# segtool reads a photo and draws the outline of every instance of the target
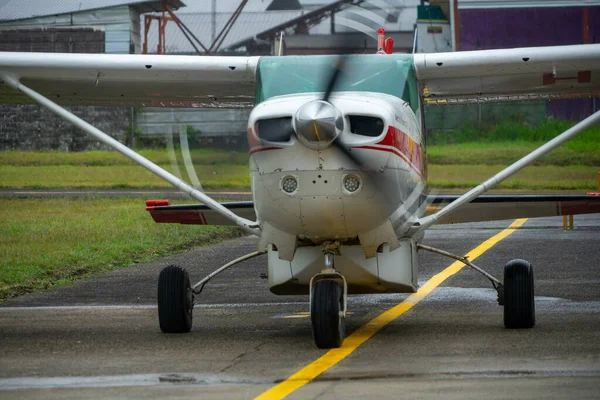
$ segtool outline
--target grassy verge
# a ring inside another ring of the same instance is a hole
[[[549,119],[543,123],[533,126],[516,120],[507,120],[495,125],[485,126],[478,128],[468,126],[450,131],[436,131],[430,132],[428,138],[429,146],[428,150],[429,162],[433,164],[484,164],[488,165],[503,164],[508,164],[522,157],[566,130],[573,124],[569,122]],[[594,126],[559,147],[536,162],[535,165],[583,165],[600,167],[600,127]]]
[[[44,167],[18,166],[0,166],[0,188],[65,188],[172,188],[169,184],[140,167],[133,166],[88,167],[76,166],[48,166]],[[587,190],[596,189],[598,167],[576,165],[563,167],[557,166],[532,166],[525,169],[499,186],[505,189],[529,189],[533,190],[546,189],[576,189]],[[505,165],[447,165],[429,165],[429,182],[432,187],[447,188],[465,188],[474,186],[501,170]],[[248,166],[223,165],[214,167],[213,172],[207,171],[199,174],[200,180],[205,189],[249,189]]]
[[[208,244],[240,235],[241,231],[233,227],[196,226],[168,224],[155,224],[144,208],[144,204],[137,199],[81,199],[4,199],[0,204],[0,234],[0,301],[13,296],[41,289],[64,284],[89,275],[125,267],[136,261],[144,262],[160,256],[186,249],[192,246]]]
[[[517,142],[547,142],[571,127],[571,122],[549,118],[541,124],[531,125],[518,120],[505,120],[500,123],[482,127],[467,126],[449,131],[435,131],[429,132],[429,144],[438,145],[478,142],[483,144],[494,143]],[[593,126],[567,142],[562,146],[575,151],[590,151],[590,147],[600,150],[600,126]]]
[[[138,165],[126,157],[115,151],[61,152],[63,151],[0,151],[0,165],[21,166],[56,166],[60,165],[85,166],[117,166]],[[194,149],[190,153],[194,165],[210,166],[226,164],[235,165],[248,165],[248,152],[241,152],[212,149]],[[141,155],[160,165],[170,165],[172,160],[167,149],[138,150]],[[184,164],[180,151],[175,151],[176,162],[182,169]]]
[[[597,174],[600,170],[596,167],[582,166],[575,165],[562,167],[556,166],[533,166],[526,168],[500,184],[496,188],[503,189],[556,190],[579,190],[584,191],[597,189]],[[504,165],[429,165],[429,183],[432,188],[471,188],[479,184],[504,168]]]
[[[170,184],[139,166],[128,166],[120,165],[100,167],[96,166],[76,166],[70,165],[58,166],[52,165],[50,166],[0,166],[0,188],[172,188]],[[196,167],[197,176],[205,189],[246,188],[250,186],[249,173],[249,167],[245,165],[236,165],[224,164],[207,167],[201,166]],[[166,170],[181,176],[184,180],[189,181],[185,169],[180,169],[178,173],[168,166],[163,166]]]
[[[427,150],[429,163],[435,165],[476,165],[480,164],[491,165],[508,165],[526,155],[541,146],[544,142],[522,142],[500,142],[492,143],[470,142],[458,144],[430,145]],[[600,148],[596,145],[591,145],[587,148],[579,150],[572,149],[565,146],[561,146],[538,160],[532,165],[539,166],[558,166],[579,165],[594,166],[600,168]]]

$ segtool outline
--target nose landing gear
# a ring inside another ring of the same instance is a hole
[[[345,334],[345,319],[347,307],[347,282],[343,275],[338,272],[334,269],[334,252],[330,251],[325,251],[325,268],[318,274],[313,277],[310,282],[310,312],[314,342],[317,347],[323,349],[337,348],[342,345]]]

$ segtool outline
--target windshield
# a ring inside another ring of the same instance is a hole
[[[418,99],[417,84],[413,63],[413,57],[409,54],[398,54],[394,55],[352,55],[347,57],[342,73],[337,82],[336,91],[363,91],[389,94],[402,99],[410,104],[412,109],[416,111],[419,103]],[[258,64],[257,73],[257,86],[256,101],[259,103],[275,96],[300,93],[323,92],[340,57],[332,54],[322,56],[301,56],[261,57]]]

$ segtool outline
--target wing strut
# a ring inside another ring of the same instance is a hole
[[[0,77],[10,86],[14,89],[20,91],[41,105],[47,108],[62,118],[90,134],[103,143],[108,145],[148,170],[179,189],[205,204],[220,215],[232,220],[247,233],[260,236],[260,230],[257,223],[240,217],[222,205],[203,193],[195,189],[182,180],[152,162],[75,115],[33,90],[22,84],[16,79],[5,74],[0,74]]]
[[[412,226],[415,231],[421,231],[436,223],[440,219],[454,212],[465,204],[467,204],[479,196],[522,169],[568,140],[584,131],[591,126],[600,122],[600,110],[593,114],[535,150],[463,195],[459,197],[448,205],[436,213],[421,219]]]

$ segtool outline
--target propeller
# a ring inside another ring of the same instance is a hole
[[[347,67],[347,63],[349,55],[344,55],[339,56],[327,82],[325,91],[321,101],[328,104],[332,93],[334,92]],[[352,154],[350,149],[343,145],[342,141],[338,137],[332,144],[332,146],[337,148],[342,153],[355,165],[360,168],[363,163],[353,154]]]

